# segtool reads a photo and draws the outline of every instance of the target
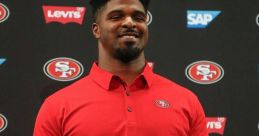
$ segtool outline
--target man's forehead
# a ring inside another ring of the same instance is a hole
[[[90,5],[91,4],[98,3],[106,3],[110,1],[116,1],[114,0],[89,0]],[[140,0],[115,0],[117,1],[124,2],[135,1],[139,1],[140,3]]]
[[[129,7],[134,10],[143,11],[143,12],[145,11],[144,7],[139,0],[110,0],[107,4],[107,8],[108,10],[112,8],[113,9],[122,9],[126,7]]]
[[[125,8],[122,7],[130,7],[131,9],[135,9],[135,11],[144,12],[142,13],[147,14],[147,8],[149,1],[150,0],[90,0],[90,3],[92,7],[93,12],[96,18],[97,13],[101,13],[98,11],[105,11],[105,13],[109,13],[112,10],[121,10],[116,7],[121,7],[125,12]]]
[[[132,14],[139,13],[146,14],[144,7],[141,5],[128,5],[124,3],[123,5],[123,3],[119,5],[114,6],[112,3],[109,3],[105,9],[105,13],[108,14],[113,13],[117,13],[121,12],[119,13]],[[117,0],[119,1],[121,0]]]

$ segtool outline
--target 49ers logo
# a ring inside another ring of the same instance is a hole
[[[149,10],[147,13],[147,25],[150,25],[152,21],[153,18],[151,12]]]
[[[63,24],[70,23],[70,22],[74,22],[80,24],[82,24],[84,15],[85,13],[85,8],[83,7],[74,7],[56,6],[43,6],[44,15],[45,17],[46,23],[55,22],[59,22]]]
[[[223,68],[218,64],[214,62],[208,61],[198,61],[193,63],[188,66],[187,67],[185,71],[186,76],[192,81],[196,83],[203,84],[211,84],[217,82],[223,78],[224,72]]]
[[[83,73],[83,67],[81,63],[73,59],[69,58],[62,57],[60,58],[56,58],[49,61],[45,63],[44,68],[44,73],[50,78],[59,81],[69,81],[74,80],[80,77]]]
[[[5,116],[1,114],[0,115],[0,132],[1,132],[6,129],[7,125],[7,120]]]
[[[4,4],[0,3],[0,23],[5,21],[9,16],[9,10]]]
[[[256,18],[256,22],[259,27],[259,14],[257,14]]]
[[[155,105],[158,107],[166,109],[171,107],[171,106],[170,102],[166,100],[158,99],[159,100],[155,100]]]
[[[151,68],[153,69],[154,67],[154,62],[148,62],[147,65]]]
[[[207,122],[206,126],[210,134],[211,133],[216,133],[222,135],[224,134],[224,130],[226,122],[226,118],[224,117],[206,117],[206,122]]]

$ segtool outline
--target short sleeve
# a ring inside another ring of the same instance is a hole
[[[193,113],[195,114],[194,117],[196,117],[192,120],[191,127],[190,136],[208,136],[208,131],[206,127],[206,123],[205,114],[201,104],[200,103],[197,97],[195,97],[196,99],[194,101],[194,105],[195,103],[194,108],[195,108]]]
[[[45,100],[40,109],[37,116],[34,129],[33,136],[62,136],[61,131],[61,117],[60,112],[53,103],[51,103],[47,100]]]

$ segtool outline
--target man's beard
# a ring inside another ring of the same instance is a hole
[[[133,60],[134,60],[139,57],[141,53],[144,49],[144,48],[133,47],[135,46],[131,44],[133,43],[125,43],[127,44],[125,48],[120,48],[116,49],[115,54],[114,52],[114,57],[123,62],[124,63],[128,63],[132,61]]]

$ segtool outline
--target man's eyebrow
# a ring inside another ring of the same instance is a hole
[[[123,11],[119,9],[116,9],[111,11],[107,14],[109,15],[115,13],[123,13]],[[146,15],[146,13],[140,10],[136,10],[132,13],[137,14],[135,13],[139,14]]]
[[[113,10],[109,12],[108,15],[115,13],[122,13],[122,10]]]
[[[133,12],[136,14],[141,14],[146,16],[146,12],[140,11],[141,10],[137,10]]]

